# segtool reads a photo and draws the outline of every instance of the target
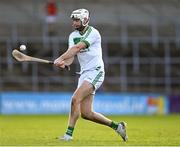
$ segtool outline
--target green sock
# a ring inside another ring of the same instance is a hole
[[[118,123],[112,121],[111,125],[110,126],[112,129],[117,130],[118,126]]]
[[[68,135],[72,136],[74,129],[74,127],[72,127],[68,126],[66,133]]]

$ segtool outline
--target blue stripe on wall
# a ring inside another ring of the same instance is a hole
[[[165,114],[169,112],[169,100],[167,96],[159,94],[153,93],[116,93],[97,93],[95,97],[94,104],[94,110],[101,113],[111,115],[111,114],[115,115],[126,114]],[[1,113],[4,114],[67,114],[70,109],[70,102],[72,93],[66,92],[68,93],[62,92],[8,92],[4,92],[0,94],[1,102]]]

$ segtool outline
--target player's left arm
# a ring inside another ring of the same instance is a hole
[[[62,58],[64,60],[68,59],[75,56],[76,54],[80,52],[81,49],[83,49],[87,48],[87,46],[85,42],[79,42],[79,43],[75,45],[68,49],[65,53],[60,56],[60,58]]]
[[[83,41],[81,42],[80,42],[77,44],[71,47],[64,53],[58,58],[54,61],[54,63],[55,65],[60,67],[63,68],[64,68],[67,60],[71,58],[74,58],[75,55],[80,52],[81,49],[83,49],[87,48],[87,46],[85,42]]]

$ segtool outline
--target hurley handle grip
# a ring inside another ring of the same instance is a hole
[[[70,66],[66,65],[65,64],[65,69],[69,71],[70,71]],[[53,61],[49,61],[49,64],[54,64],[54,62]]]

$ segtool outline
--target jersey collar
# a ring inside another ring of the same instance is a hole
[[[83,31],[79,31],[80,36],[81,35],[84,35],[89,28],[91,26],[86,26]]]

